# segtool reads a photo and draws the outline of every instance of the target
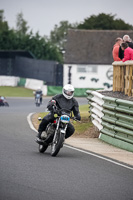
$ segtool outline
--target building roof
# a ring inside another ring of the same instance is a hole
[[[35,57],[30,51],[18,50],[0,50],[0,58],[15,58],[17,56],[31,58],[35,58]]]
[[[118,37],[122,37],[122,39],[125,34],[128,34],[133,40],[133,31],[123,30],[81,30],[69,29],[68,31],[66,44],[65,46],[64,63],[67,64],[112,64],[113,60],[112,55],[112,50],[113,46],[115,43],[115,39]]]

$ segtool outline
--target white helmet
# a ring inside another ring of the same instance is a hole
[[[65,98],[70,99],[74,96],[74,87],[70,84],[68,84],[63,87],[63,91],[62,91]]]

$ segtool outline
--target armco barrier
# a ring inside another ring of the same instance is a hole
[[[88,96],[87,98],[90,106],[90,114],[92,122],[99,130],[99,138],[104,141],[108,143],[123,149],[133,152],[133,102],[115,98],[110,97],[102,95],[102,94],[96,91],[92,91],[88,90],[86,92]]]

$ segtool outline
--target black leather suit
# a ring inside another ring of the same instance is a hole
[[[64,94],[61,94],[54,96],[49,102],[47,107],[50,111],[51,104],[51,100],[55,100],[56,102],[56,106],[60,109],[64,109],[62,108],[67,109],[73,111],[74,115],[77,120],[81,120],[80,114],[79,111],[79,107],[78,103],[75,98],[67,99],[62,95]],[[50,112],[49,114],[45,116],[39,126],[38,132],[42,132],[45,131],[46,127],[47,126],[49,122],[53,122],[54,118],[53,112]],[[67,138],[71,136],[74,132],[75,130],[72,124],[70,123],[69,122],[67,129],[65,138]]]

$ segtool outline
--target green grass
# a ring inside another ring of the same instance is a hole
[[[79,122],[73,121],[73,124],[75,128],[75,133],[73,134],[77,134],[80,135],[87,131],[89,128],[93,126],[93,125],[89,117],[90,115],[88,111],[89,111],[89,105],[83,105],[79,106],[79,108],[81,116],[81,123]]]
[[[33,94],[33,90],[22,87],[16,87],[4,86],[0,86],[0,96],[11,97],[31,97],[35,96]]]
[[[83,105],[79,106],[79,109],[82,115],[80,116],[85,117],[89,116],[89,112],[88,114],[89,109],[89,105],[87,104],[88,105]]]

